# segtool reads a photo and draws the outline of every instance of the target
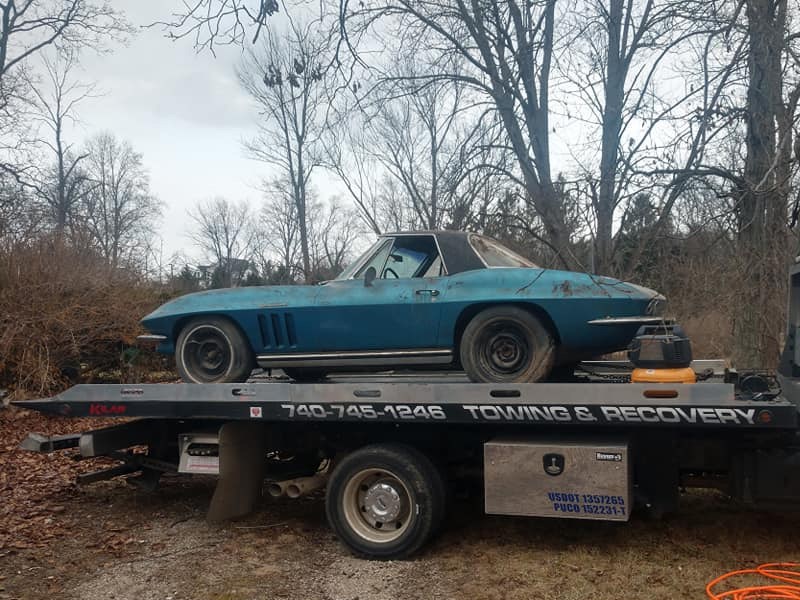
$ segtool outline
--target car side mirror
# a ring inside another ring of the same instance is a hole
[[[374,267],[370,266],[366,271],[364,277],[364,287],[371,287],[376,277],[377,273]]]

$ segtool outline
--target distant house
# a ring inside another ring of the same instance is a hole
[[[252,263],[248,260],[235,258],[228,261],[205,265],[198,265],[196,269],[199,284],[203,289],[230,287],[237,287],[247,279],[258,275],[257,271]]]
[[[197,278],[201,286],[206,288],[209,287],[216,265],[198,265],[196,268]]]

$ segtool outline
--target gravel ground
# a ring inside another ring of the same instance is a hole
[[[772,561],[787,561],[800,559],[799,515],[750,512],[733,505],[715,493],[685,494],[679,513],[659,522],[634,517],[629,524],[483,516],[479,497],[455,502],[442,534],[415,559],[406,561],[370,562],[353,558],[336,540],[324,521],[324,499],[319,495],[297,500],[265,500],[257,513],[238,522],[216,527],[205,523],[204,512],[213,491],[213,479],[168,477],[157,492],[148,494],[117,480],[80,488],[69,482],[76,472],[92,466],[62,457],[25,455],[25,470],[13,468],[23,459],[15,444],[29,429],[63,430],[63,423],[25,414],[13,418],[13,432],[0,441],[0,494],[5,511],[0,514],[0,599],[160,600],[321,599],[333,600],[454,599],[458,598],[521,599],[703,598],[705,583],[725,571]]]

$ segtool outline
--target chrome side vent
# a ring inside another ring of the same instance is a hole
[[[297,341],[296,330],[293,315],[289,313],[280,313],[274,312],[259,314],[258,317],[259,329],[262,343],[265,349],[281,349],[293,347],[297,346]]]

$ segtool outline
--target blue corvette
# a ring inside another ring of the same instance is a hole
[[[163,353],[175,353],[178,371],[186,382],[213,383],[244,381],[255,366],[280,368],[295,380],[316,380],[331,372],[422,368],[461,369],[475,382],[535,382],[546,378],[555,366],[574,364],[580,360],[625,348],[641,324],[658,320],[663,298],[658,292],[614,279],[582,273],[543,269],[487,237],[466,232],[438,231],[386,234],[337,278],[320,285],[251,287],[200,292],[173,299],[144,318],[142,322]]]

